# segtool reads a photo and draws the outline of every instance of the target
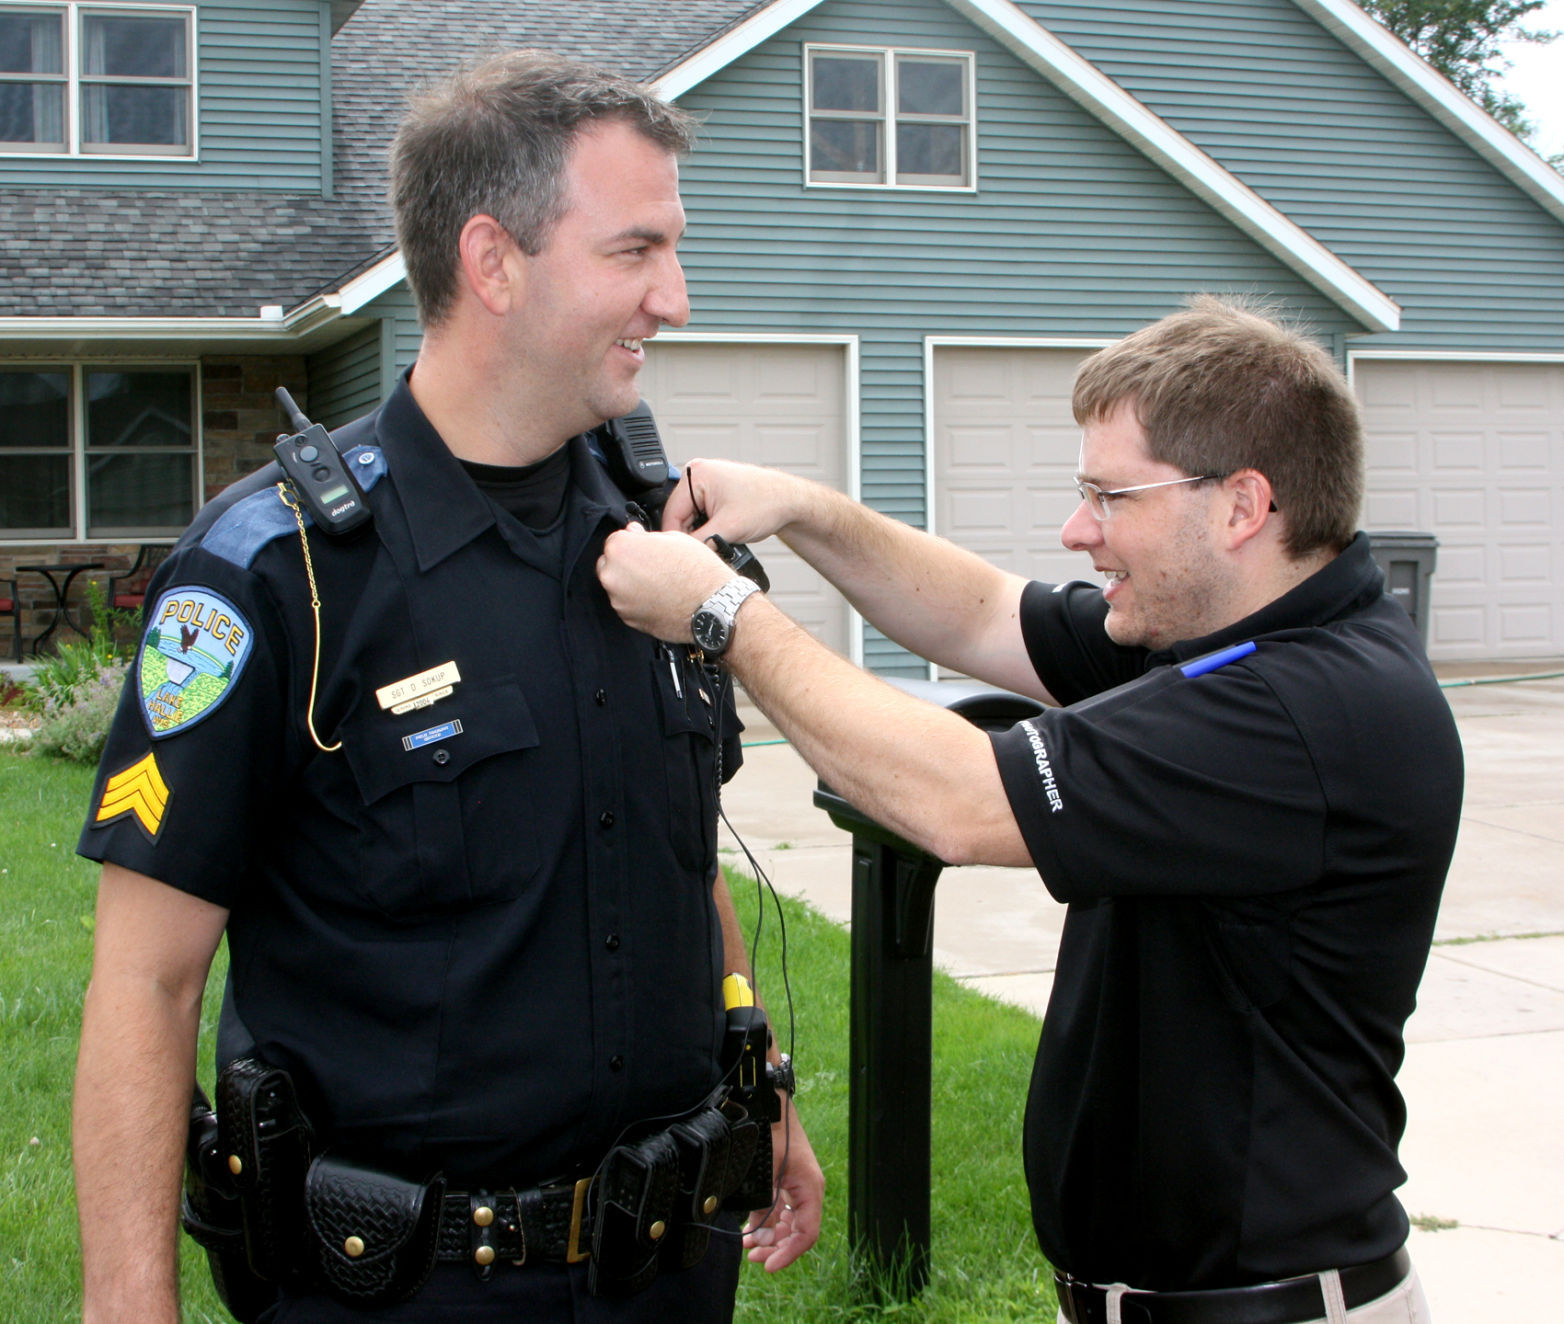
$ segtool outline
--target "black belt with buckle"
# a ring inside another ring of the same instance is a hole
[[[591,1254],[591,1227],[586,1213],[593,1177],[523,1190],[462,1192],[448,1190],[444,1196],[439,1229],[437,1259],[442,1262],[463,1262],[483,1270],[498,1262],[523,1263],[578,1263]]]
[[[1327,1312],[1319,1275],[1309,1275],[1238,1288],[1201,1291],[1157,1292],[1126,1291],[1120,1298],[1122,1324],[1301,1324],[1326,1318]],[[1397,1287],[1411,1272],[1411,1259],[1404,1247],[1389,1256],[1370,1263],[1340,1269],[1339,1273],[1346,1309],[1351,1310],[1375,1300]],[[1109,1290],[1055,1271],[1055,1284],[1061,1312],[1071,1324],[1107,1324]]]

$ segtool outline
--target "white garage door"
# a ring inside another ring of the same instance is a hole
[[[1003,568],[1023,576],[1055,582],[1094,576],[1087,556],[1066,551],[1059,541],[1060,528],[1079,502],[1073,486],[1080,446],[1080,431],[1069,406],[1074,373],[1091,349],[937,347],[933,359],[934,507],[936,532]]]
[[[1439,542],[1431,592],[1429,652],[1436,659],[1500,659],[1564,655],[1564,364],[1358,361],[1354,365],[1354,384],[1364,407],[1369,464],[1364,526],[1370,530],[1432,532]]]
[[[677,465],[692,457],[721,457],[778,467],[846,491],[848,446],[844,349],[839,346],[800,345],[706,344],[660,340],[648,345],[648,361],[641,375],[641,390],[654,412],[670,459]],[[829,647],[848,652],[848,607],[839,594],[775,538],[756,548],[772,584],[771,596],[779,606]]]

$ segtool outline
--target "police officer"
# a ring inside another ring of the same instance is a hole
[[[1063,543],[1088,555],[1102,583],[1033,584],[828,491],[782,474],[703,460],[689,465],[690,489],[665,511],[665,533],[617,532],[608,540],[599,575],[625,619],[668,640],[684,637],[692,611],[732,575],[697,539],[783,536],[888,636],[951,669],[1061,705],[992,738],[947,711],[919,703],[828,654],[758,595],[731,612],[730,667],[832,788],[898,833],[948,862],[1035,866],[1052,895],[1069,906],[1031,1089],[1024,1139],[1034,1221],[1067,1320],[1248,1324],[1425,1319],[1426,1307],[1403,1248],[1408,1219],[1395,1197],[1404,1109],[1393,1082],[1451,854],[1461,798],[1462,759],[1453,723],[1408,617],[1389,597],[1356,522],[1364,467],[1358,412],[1348,386],[1320,347],[1256,313],[1205,298],[1091,358],[1078,375],[1073,408],[1083,428],[1076,509],[1062,528]]]
[[[413,104],[392,151],[397,229],[426,334],[417,362],[380,410],[335,438],[372,514],[372,526],[336,539],[304,514],[271,465],[204,509],[152,585],[142,648],[107,746],[80,851],[104,863],[77,1081],[75,1139],[87,1319],[176,1320],[175,1223],[202,989],[219,938],[228,935],[231,983],[218,1052],[288,1073],[315,1144],[388,1181],[444,1180],[445,1202],[471,1191],[473,1218],[440,1229],[441,1259],[413,1299],[375,1312],[381,1319],[729,1319],[740,1261],[737,1220],[713,1214],[710,1248],[693,1268],[665,1264],[643,1291],[593,1294],[590,1220],[603,1186],[568,1204],[616,1143],[662,1132],[705,1101],[721,1077],[724,973],[744,970],[743,943],[716,860],[716,787],[740,762],[731,686],[690,649],[665,647],[616,618],[593,574],[605,536],[634,515],[584,432],[635,407],[645,339],[687,320],[676,157],[692,143],[691,121],[635,83],[551,56],[518,51],[467,70]],[[815,1242],[823,1179],[788,1099],[773,1131],[779,1198],[755,1220],[751,1258],[776,1271]],[[267,1318],[296,1321],[360,1317],[305,1275],[288,1278]],[[534,1223],[516,1213],[562,1188],[568,1201]],[[355,1233],[344,1254],[373,1260]]]

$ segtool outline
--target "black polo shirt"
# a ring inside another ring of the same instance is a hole
[[[1457,828],[1464,772],[1456,730],[1408,616],[1387,596],[1362,534],[1341,556],[1287,595],[1225,631],[1154,654],[1110,642],[1101,591],[1084,584],[1030,585],[1023,596],[1023,633],[1041,680],[1065,704],[993,738],[1004,786],[1047,889],[1069,906],[1025,1121],[1026,1165],[1039,1243],[1055,1266],[1092,1281],[1166,1291],[1240,1285],[1372,1260],[1402,1245],[1408,1221],[1393,1193],[1405,1178],[1396,1153],[1406,1115],[1393,1078],[1404,1056],[1403,1031],[1426,960]],[[1190,663],[1212,652],[1252,641],[1255,650],[1208,671]]]
[[[540,537],[483,496],[422,415],[404,381],[378,413],[338,434],[349,464],[368,484],[374,531],[344,543],[309,534],[322,623],[314,728],[331,753],[317,748],[307,726],[316,633],[298,528],[265,469],[208,506],[165,564],[149,594],[146,639],[109,740],[80,848],[228,908],[234,1006],[263,1056],[299,1076],[315,1123],[331,1144],[417,1175],[441,1167],[454,1183],[528,1184],[595,1164],[627,1123],[694,1107],[715,1082],[722,1027],[722,937],[715,909],[717,748],[727,777],[741,761],[732,700],[684,649],[668,649],[620,622],[597,581],[594,565],[608,531],[625,524],[625,503],[582,437],[570,443],[571,480],[561,526]]]

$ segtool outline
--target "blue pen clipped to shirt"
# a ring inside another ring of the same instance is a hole
[[[1252,641],[1245,642],[1215,651],[1181,666],[1180,670],[1184,676],[1193,678],[1223,667],[1256,651],[1256,644]]]

